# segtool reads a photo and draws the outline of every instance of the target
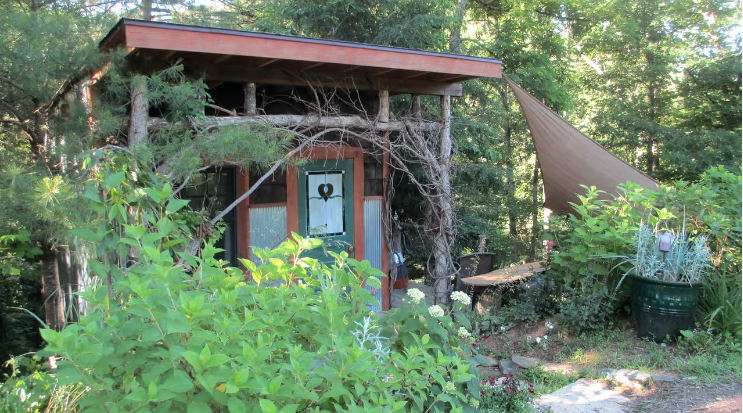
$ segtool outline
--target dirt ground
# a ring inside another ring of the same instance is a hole
[[[715,413],[741,413],[741,382],[721,384],[709,384],[695,383],[685,380],[677,383],[662,383],[650,391],[634,399],[631,411],[641,413],[673,413],[692,412]]]

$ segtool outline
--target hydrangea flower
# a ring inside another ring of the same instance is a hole
[[[425,294],[420,290],[416,288],[411,288],[413,289],[409,289],[407,295],[411,300],[414,304],[419,304],[424,298],[425,300]]]
[[[456,291],[451,294],[451,296],[452,300],[460,303],[465,306],[467,306],[471,305],[471,298],[464,292],[460,291]]]
[[[431,316],[435,318],[439,318],[444,316],[444,311],[441,307],[437,305],[433,305],[428,308],[428,311]]]
[[[461,338],[466,338],[471,336],[471,333],[464,327],[460,327],[457,332],[457,335]]]

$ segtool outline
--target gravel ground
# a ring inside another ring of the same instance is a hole
[[[673,413],[692,412],[715,413],[741,413],[741,382],[709,384],[696,383],[686,380],[674,383],[661,383],[653,390],[635,398],[632,403],[632,412],[645,413]]]

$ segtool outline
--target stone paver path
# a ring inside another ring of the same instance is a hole
[[[630,399],[619,392],[610,388],[603,382],[587,379],[581,379],[569,385],[550,394],[542,396],[536,400],[537,405],[548,406],[552,409],[554,413],[628,413],[630,410],[628,406]]]

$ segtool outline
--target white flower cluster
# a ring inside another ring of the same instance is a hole
[[[452,382],[447,382],[445,383],[443,391],[446,393],[451,393],[456,391],[456,385]]]
[[[471,333],[464,327],[460,327],[457,332],[457,335],[461,338],[467,338],[471,336]]]
[[[409,289],[407,295],[411,300],[414,304],[418,304],[425,298],[425,294],[420,290],[416,288],[411,288],[413,289]]]
[[[539,344],[543,341],[545,341],[543,345],[544,346],[546,347],[547,345],[548,335],[544,335],[543,337],[536,337],[535,340],[537,344]]]
[[[437,305],[433,305],[428,308],[428,311],[431,316],[435,318],[439,318],[444,316],[444,309]]]
[[[549,330],[551,330],[555,327],[554,326],[551,322],[547,321],[546,320],[545,325]]]
[[[471,298],[464,292],[460,291],[456,291],[451,294],[451,298],[452,300],[460,303],[465,306],[470,306],[471,304]]]

